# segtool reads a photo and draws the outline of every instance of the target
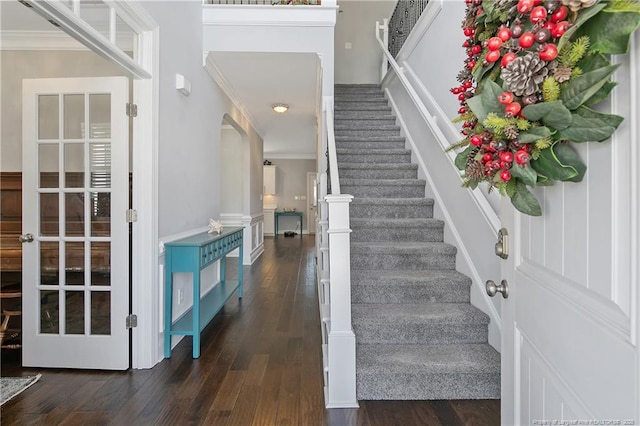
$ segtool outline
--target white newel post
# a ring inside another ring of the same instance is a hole
[[[356,363],[355,356],[356,342],[351,323],[350,253],[349,203],[354,199],[351,195],[340,194],[325,196],[329,209],[329,226],[328,233],[329,237],[330,311],[330,329],[328,339],[328,393],[327,408],[335,408],[358,407],[356,396]]]

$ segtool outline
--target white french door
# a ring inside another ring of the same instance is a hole
[[[128,78],[123,77],[95,78],[35,79],[23,81],[23,253],[23,365],[33,367],[83,368],[92,369],[127,369],[129,365],[129,333],[125,325],[129,309],[129,227],[126,221],[126,211],[129,205],[129,120],[125,113],[129,90]]]
[[[578,184],[566,183],[535,190],[543,209],[543,217],[530,217],[516,212],[507,200],[503,204],[501,219],[510,234],[510,253],[502,268],[503,278],[508,281],[509,297],[502,300],[502,423],[506,425],[555,424],[605,424],[628,425],[640,423],[640,382],[638,253],[638,210],[639,202],[637,169],[640,164],[640,151],[637,146],[638,124],[638,66],[638,35],[630,56],[614,58],[622,64],[613,79],[619,82],[609,104],[599,106],[603,111],[621,115],[626,118],[611,140],[603,143],[575,144],[588,169],[584,181]]]

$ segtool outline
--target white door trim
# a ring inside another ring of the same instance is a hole
[[[138,114],[133,126],[132,172],[135,177],[133,181],[133,207],[138,212],[138,221],[133,224],[132,273],[133,287],[131,296],[133,313],[138,316],[138,327],[133,329],[132,348],[132,368],[151,368],[164,357],[155,344],[159,334],[158,309],[159,294],[157,265],[158,261],[158,190],[157,186],[158,148],[159,84],[158,80],[159,60],[159,26],[141,5],[125,0],[109,3],[118,8],[119,14],[130,26],[138,31],[140,38],[137,63],[132,60],[73,13],[63,11],[63,7],[50,0],[36,2],[28,0],[46,18],[56,19],[62,30],[96,53],[101,55],[122,68],[128,74],[137,78],[133,83],[134,100],[138,106]]]

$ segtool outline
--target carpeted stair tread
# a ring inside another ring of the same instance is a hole
[[[391,243],[387,242],[351,242],[351,253],[389,254],[416,254],[429,253],[456,254],[457,250],[455,246],[442,242],[395,242]]]
[[[471,280],[466,276],[454,270],[421,270],[417,271],[397,270],[353,270],[351,274],[352,290],[352,303],[470,303],[470,291]]]
[[[373,142],[377,141],[384,142],[396,141],[401,142],[405,142],[405,137],[397,135],[395,136],[382,137],[378,136],[365,137],[353,136],[340,136],[336,135],[336,143],[359,142]]]
[[[337,156],[344,155],[354,155],[358,154],[367,155],[377,154],[382,155],[395,155],[393,154],[410,155],[412,150],[404,149],[354,149],[344,148],[342,149],[336,149]]]
[[[388,111],[389,107],[386,101],[369,102],[365,103],[361,102],[344,102],[342,103],[337,99],[334,106],[335,113],[338,114],[344,111]]]
[[[471,286],[471,279],[465,275],[457,271],[439,270],[408,270],[404,271],[392,270],[360,270],[351,272],[352,285],[371,285],[371,286],[391,284],[397,285],[410,284],[424,284],[432,282],[436,282],[443,285],[462,283],[467,286]]]
[[[403,187],[410,186],[425,186],[426,181],[422,179],[367,179],[349,178],[347,179],[341,179],[341,185],[348,186],[399,186]]]
[[[476,344],[422,345],[417,344],[405,345],[357,345],[357,358],[361,372],[372,372],[381,369],[387,374],[399,374],[415,372],[426,373],[439,373],[464,371],[468,372],[485,373],[492,370],[500,372],[500,355],[494,348],[487,344]]]
[[[364,170],[375,169],[393,170],[397,169],[406,170],[417,170],[418,168],[417,164],[409,163],[377,163],[373,164],[369,163],[342,163],[338,162],[338,170],[340,171],[348,169]]]
[[[406,206],[434,206],[434,200],[427,198],[389,198],[367,197],[362,198],[356,198],[352,201],[351,205],[368,205],[391,206],[399,206],[397,205]]]
[[[349,124],[342,125],[338,125],[334,126],[334,130],[337,136],[340,132],[366,131],[370,130],[385,131],[391,131],[396,132],[400,130],[400,127],[394,124],[370,125],[361,125],[353,126]]]
[[[416,228],[425,227],[440,228],[444,226],[444,222],[438,219],[428,218],[421,219],[411,218],[352,218],[350,222],[352,226],[357,227],[386,228],[392,227],[395,228]]]
[[[370,325],[375,324],[392,326],[399,329],[403,325],[426,324],[430,326],[455,323],[460,324],[468,323],[473,324],[488,324],[489,320],[488,316],[477,308],[467,303],[417,303],[413,304],[352,304],[352,320],[354,325]]]

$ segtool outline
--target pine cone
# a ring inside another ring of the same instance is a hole
[[[560,66],[553,70],[553,76],[558,83],[561,83],[569,80],[571,76],[572,72],[571,68],[564,66]]]
[[[466,166],[465,173],[466,177],[473,180],[481,180],[485,177],[484,171],[484,167],[481,162],[473,161]]]
[[[563,5],[568,6],[571,11],[576,12],[580,10],[580,9],[584,9],[588,8],[592,6],[596,3],[596,0],[562,0]]]
[[[503,131],[504,135],[509,139],[514,140],[512,139],[517,139],[519,135],[519,133],[518,129],[516,125],[511,124],[506,126],[505,127]]]
[[[535,93],[540,90],[540,86],[548,74],[548,70],[546,62],[540,59],[538,55],[532,52],[529,52],[525,55],[517,58],[501,70],[501,78],[504,82],[508,90],[519,96],[527,96]]]

